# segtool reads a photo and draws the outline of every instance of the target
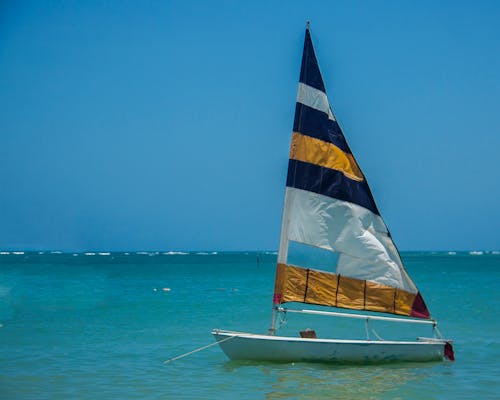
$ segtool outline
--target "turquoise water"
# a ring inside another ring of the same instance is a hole
[[[486,399],[499,397],[500,317],[497,285],[500,278],[500,254],[402,253],[407,269],[421,291],[443,334],[455,340],[456,362],[363,366],[355,365],[287,364],[230,362],[216,346],[169,364],[163,364],[164,360],[213,342],[209,330],[217,328],[265,333],[269,324],[276,254],[262,253],[164,254],[160,253],[62,254],[45,253],[0,254],[0,399],[85,399],[110,398],[133,399],[285,399],[468,399],[472,397]],[[299,316],[290,316],[282,331],[297,335],[296,330],[310,327],[322,334],[363,336],[364,325],[351,326],[337,319],[326,318],[301,320]],[[375,328],[384,337],[394,331],[381,324]]]

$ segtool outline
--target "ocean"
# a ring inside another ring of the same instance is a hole
[[[230,362],[217,345],[165,365],[165,360],[212,343],[211,329],[216,328],[262,333],[267,331],[270,321],[276,254],[272,252],[209,252],[205,253],[157,252],[105,253],[0,252],[0,399],[366,399],[500,399],[500,317],[499,306],[500,254],[483,252],[402,253],[406,268],[420,290],[443,335],[454,340],[456,362],[411,363],[376,365],[334,365],[307,363]],[[288,317],[282,330],[296,336],[299,329],[311,327],[322,334],[363,336],[364,323],[351,326],[337,318],[323,317],[319,320],[294,314]],[[382,325],[376,329],[383,338],[395,330]]]

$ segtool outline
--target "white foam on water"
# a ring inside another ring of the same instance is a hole
[[[496,255],[500,254],[500,251],[493,251],[490,253]]]
[[[73,256],[78,256],[80,254],[74,253],[73,252]]]
[[[161,254],[168,255],[186,255],[190,253],[178,251],[167,251],[169,252],[165,252]]]
[[[449,251],[448,254],[449,255],[456,255],[457,253],[453,251]]]
[[[19,251],[15,251],[11,253],[17,255],[21,255],[25,254],[25,252]]]
[[[200,255],[209,255],[209,253],[205,252],[198,252],[195,254]]]
[[[45,253],[43,251],[39,251],[38,254],[41,255]]]
[[[91,252],[90,252],[83,253],[87,256],[93,256],[97,253]]]
[[[2,251],[1,250],[0,255],[9,255],[10,253],[11,252]]]
[[[483,251],[470,251],[469,254],[472,255],[483,255]]]
[[[125,253],[123,254],[127,256],[131,254],[127,252],[125,252]]]
[[[108,256],[112,253],[108,252],[99,252],[98,255],[103,256]]]
[[[60,251],[51,251],[51,254],[62,254],[62,252]]]

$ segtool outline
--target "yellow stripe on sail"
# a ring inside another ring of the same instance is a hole
[[[360,279],[343,276],[329,272],[310,269],[278,263],[275,285],[275,303],[297,302],[351,309],[389,313],[407,316],[411,316],[412,307],[416,294],[412,293],[386,285]]]
[[[292,136],[292,142],[290,150],[290,158],[296,160],[305,162],[321,166],[341,172],[348,178],[358,181],[363,181],[364,177],[354,158],[351,154],[346,153],[336,146],[332,144],[319,139],[314,138],[294,132]]]

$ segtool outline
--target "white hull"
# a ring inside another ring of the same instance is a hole
[[[248,360],[286,362],[297,362],[301,361],[314,362],[345,363],[378,363],[400,361],[443,361],[445,341],[438,340],[400,341],[341,340],[337,339],[309,339],[305,338],[272,336],[220,330],[215,330],[211,332],[226,355],[233,360]]]

